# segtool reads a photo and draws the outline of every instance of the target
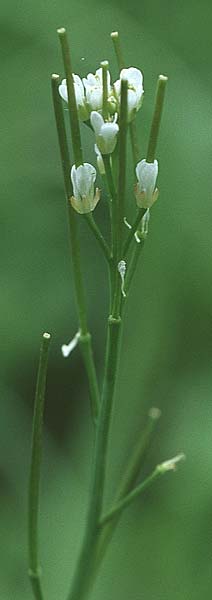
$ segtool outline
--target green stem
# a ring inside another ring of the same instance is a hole
[[[138,143],[135,120],[132,120],[129,125],[130,132],[130,136],[132,152],[133,157],[134,169],[136,166],[139,161],[140,155],[140,151]]]
[[[119,166],[118,183],[117,206],[117,229],[116,233],[117,237],[117,264],[122,257],[122,244],[123,228],[125,199],[126,177],[126,157],[127,135],[127,104],[128,84],[126,80],[122,79],[121,82],[121,92],[120,111],[119,134]]]
[[[129,126],[132,151],[134,167],[138,163],[140,155],[140,152],[138,142],[136,127],[135,120],[134,120],[130,122]],[[117,61],[118,66],[120,70],[124,69],[126,65],[124,59],[122,52],[120,41],[119,34],[118,32],[112,32],[111,37],[113,44]]]
[[[131,504],[131,502],[135,499],[153,483],[160,476],[165,473],[156,467],[149,477],[148,477],[126,496],[121,500],[103,517],[99,526],[103,527],[110,521],[117,516],[121,514],[124,509]]]
[[[43,600],[43,595],[40,578],[40,569],[38,551],[38,526],[39,508],[40,486],[40,477],[42,454],[42,439],[43,419],[45,395],[49,345],[51,337],[49,333],[44,333],[42,339],[36,389],[33,421],[32,442],[31,461],[29,483],[28,514],[28,535],[29,557],[29,575],[34,596],[38,600]]]
[[[127,254],[132,241],[137,230],[141,220],[143,217],[146,211],[146,209],[142,209],[144,208],[140,209],[139,208],[137,216],[131,228],[125,243],[123,250],[123,257],[125,258]]]
[[[91,336],[88,329],[87,322],[84,290],[81,269],[81,261],[77,227],[77,216],[71,206],[69,200],[72,194],[72,189],[70,177],[70,160],[63,113],[62,102],[58,92],[59,75],[55,74],[52,77],[52,89],[54,109],[59,143],[64,180],[67,203],[71,250],[72,258],[74,282],[76,295],[76,302],[79,320],[80,338],[83,358],[88,379],[91,401],[92,415],[94,422],[99,409],[99,393],[96,373],[93,356]]]
[[[115,497],[115,503],[117,503],[131,491],[134,486],[139,475],[146,456],[146,454],[153,436],[154,431],[161,413],[158,408],[152,408],[149,412],[148,419],[143,432],[142,432],[133,449],[125,468],[123,477],[121,481]],[[104,557],[109,543],[117,527],[121,515],[117,514],[111,521],[107,523],[101,531],[101,533],[96,551],[95,574],[99,569],[102,561]]]
[[[137,266],[140,255],[143,248],[144,247],[145,239],[140,237],[140,243],[136,242],[135,246],[134,244],[133,252],[130,264],[128,268],[127,273],[125,284],[125,293],[128,294],[131,285]]]
[[[89,214],[84,215],[86,221],[91,230],[95,237],[106,259],[106,261],[110,263],[111,255],[109,247],[102,234],[94,219],[93,215],[91,213],[87,213]]]
[[[88,596],[95,561],[96,551],[100,533],[99,526],[99,522],[101,517],[106,473],[107,454],[108,446],[110,425],[114,394],[117,370],[120,333],[121,319],[114,319],[111,315],[108,322],[108,333],[103,391],[96,435],[93,470],[92,484],[86,531],[81,552],[79,558],[75,575],[71,592],[69,596],[69,600],[82,600]]]
[[[80,131],[75,93],[73,75],[71,60],[68,41],[67,34],[65,28],[61,28],[57,30],[61,46],[63,60],[66,77],[67,88],[68,96],[68,102],[70,122],[71,131],[75,165],[77,167],[83,164],[83,159],[81,141]]]
[[[104,155],[103,158],[107,183],[112,202],[111,219],[112,244],[112,256],[116,256],[117,254],[117,235],[116,235],[118,223],[117,206],[117,195],[114,183],[113,175],[110,160],[110,156],[108,155]]]
[[[127,132],[127,101],[128,85],[126,79],[121,79],[121,91],[120,114],[119,146],[119,160],[118,183],[118,189],[116,207],[114,218],[115,226],[114,233],[116,241],[114,249],[114,284],[113,311],[113,315],[116,319],[119,317],[121,298],[121,285],[120,274],[118,268],[119,263],[123,258],[122,254],[123,250],[123,246],[122,242],[123,234],[124,210],[125,200],[126,174],[126,154]]]
[[[146,157],[147,162],[152,163],[154,162],[156,149],[157,144],[162,113],[166,86],[168,79],[166,76],[160,75],[158,79],[156,92],[155,105],[153,117],[151,127],[148,145],[147,154],[147,159]]]
[[[115,32],[110,33],[114,48],[114,49],[116,56],[118,66],[121,71],[125,66],[125,63],[120,43],[119,33],[117,31]]]

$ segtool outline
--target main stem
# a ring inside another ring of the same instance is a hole
[[[86,530],[81,552],[79,558],[71,592],[69,596],[69,600],[83,600],[88,597],[95,560],[97,544],[99,540],[100,530],[99,525],[102,512],[103,497],[105,485],[107,454],[111,416],[113,403],[118,361],[121,321],[120,317],[115,318],[111,315],[108,320],[107,346],[106,351],[105,373],[103,386],[102,399],[97,428],[94,455],[92,483]]]

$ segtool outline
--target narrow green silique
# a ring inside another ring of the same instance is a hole
[[[152,473],[142,482],[138,485],[128,494],[122,499],[105,515],[103,517],[100,525],[102,527],[109,522],[118,515],[120,516],[124,509],[130,505],[132,501],[133,501],[145,491],[157,478],[161,477],[164,473],[156,467]]]
[[[111,253],[110,249],[94,219],[92,213],[87,213],[89,214],[84,215],[85,220],[95,237],[102,251],[107,262],[110,263],[111,257]]]
[[[164,101],[166,86],[168,79],[166,76],[160,75],[158,79],[156,92],[155,105],[153,116],[150,133],[146,160],[150,163],[154,162],[159,132],[161,120]]]
[[[33,422],[31,459],[29,483],[28,508],[28,538],[29,560],[29,576],[35,600],[44,600],[41,582],[41,571],[38,546],[38,529],[39,509],[40,487],[41,462],[42,458],[42,441],[43,419],[48,361],[49,346],[51,337],[49,333],[44,333],[42,337],[39,364],[36,387],[35,398]]]
[[[68,146],[62,105],[58,90],[58,85],[60,78],[55,73],[52,77],[52,91],[55,117],[62,164],[67,204],[69,229],[74,280],[76,296],[76,302],[79,321],[80,337],[79,341],[82,350],[82,354],[89,384],[89,390],[91,402],[91,409],[93,421],[96,423],[97,416],[99,408],[99,392],[96,372],[93,355],[91,334],[88,329],[86,313],[85,296],[82,276],[80,250],[78,237],[77,216],[71,206],[70,202],[70,198],[72,194],[72,187],[70,177],[70,159]]]
[[[114,258],[117,254],[117,237],[116,233],[117,221],[118,218],[117,213],[117,192],[115,186],[111,165],[110,159],[110,155],[104,155],[103,158],[107,185],[110,196],[111,209],[110,213],[111,223],[111,234],[112,238],[111,242],[112,250],[112,257]]]
[[[138,162],[140,157],[140,153],[136,128],[135,120],[134,120],[129,123],[130,135],[131,145],[133,158],[134,168]],[[118,67],[121,70],[125,68],[126,66],[120,42],[120,37],[118,32],[117,31],[111,33],[111,37],[113,44],[116,57],[117,61]]]
[[[73,150],[75,162],[75,166],[77,167],[83,164],[83,158],[81,140],[80,130],[76,100],[74,87],[73,74],[71,60],[67,35],[65,28],[58,29],[58,34],[61,45],[62,54],[66,78],[68,97],[68,102],[70,122]]]

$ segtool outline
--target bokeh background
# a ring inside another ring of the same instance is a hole
[[[1,275],[0,313],[1,317],[0,486],[0,599],[5,600],[28,600],[32,597],[27,575],[26,506],[33,399],[41,333],[46,330],[52,333],[45,420],[40,535],[45,599],[62,600],[67,594],[85,521],[92,445],[92,427],[90,421],[86,383],[78,348],[67,361],[62,358],[60,348],[77,330],[62,176],[50,92],[50,73],[63,72],[56,28],[65,25],[70,33],[75,72],[82,76],[97,69],[100,60],[108,58],[113,78],[118,75],[109,33],[119,29],[127,63],[144,71],[145,101],[137,119],[142,159],[145,155],[157,76],[162,73],[170,76],[158,150],[160,199],[152,212],[150,232],[128,304],[111,438],[107,504],[109,505],[135,438],[141,434],[144,418],[151,406],[158,406],[163,413],[144,470],[148,473],[155,464],[183,450],[188,458],[175,475],[168,475],[125,512],[114,538],[92,596],[93,600],[197,600],[211,598],[212,584],[212,368],[212,343],[211,162],[212,156],[211,133],[211,31],[212,9],[210,0],[164,0],[98,1],[12,0],[1,4],[1,166],[2,176],[0,221]],[[104,262],[89,233],[83,224],[80,229],[90,327],[94,336],[95,353],[100,381],[102,377],[107,301],[107,282]],[[83,132],[88,162],[94,160],[90,131]],[[105,200],[96,209],[97,221],[105,228]],[[135,203],[129,193],[128,217],[132,215]]]

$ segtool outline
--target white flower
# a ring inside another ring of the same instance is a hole
[[[104,163],[101,152],[100,152],[98,147],[96,143],[94,146],[94,148],[96,155],[97,160],[97,164],[99,171],[100,175],[105,175],[105,170]]]
[[[75,94],[77,107],[80,119],[83,121],[85,121],[89,119],[89,113],[88,109],[86,105],[86,101],[84,89],[83,84],[79,76],[74,74],[73,75],[74,88]],[[59,93],[65,102],[68,102],[68,97],[67,84],[66,79],[63,79],[62,82],[59,87]]]
[[[143,76],[140,70],[131,66],[130,68],[126,69],[122,69],[120,73],[120,79],[115,82],[114,85],[115,94],[120,105],[121,85],[121,80],[124,79],[128,81],[128,121],[131,121],[134,116],[141,106],[144,91],[143,86]]]
[[[99,68],[94,75],[90,73],[87,76],[87,78],[83,78],[83,82],[85,90],[86,101],[89,106],[89,111],[97,111],[102,109],[103,99],[103,85],[102,72],[102,68]],[[107,80],[108,96],[111,96],[110,74],[107,70]]]
[[[157,188],[155,189],[158,172],[158,161],[154,159],[154,163],[149,163],[144,159],[137,164],[136,169],[136,174],[138,181],[134,188],[137,205],[141,208],[150,208],[157,199],[159,193]]]
[[[114,151],[117,140],[117,136],[119,128],[116,122],[117,118],[117,113],[115,116],[113,122],[105,122],[102,116],[96,111],[92,111],[91,114],[90,120],[95,133],[97,145],[101,154],[110,154]]]
[[[96,178],[96,170],[90,163],[85,163],[76,168],[74,164],[71,170],[71,179],[73,186],[73,195],[70,200],[73,207],[78,213],[83,214],[93,211],[97,204],[100,198],[100,192],[97,187],[95,192],[94,189],[94,185]]]

